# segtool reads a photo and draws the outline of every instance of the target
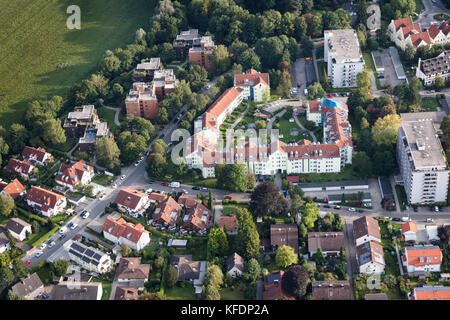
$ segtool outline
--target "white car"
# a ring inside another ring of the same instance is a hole
[[[73,230],[79,225],[75,223],[76,224],[74,224],[69,228],[72,230]]]
[[[60,228],[59,233],[62,234],[65,232],[66,232],[67,228],[67,226],[64,226]]]
[[[140,159],[140,161],[144,160],[144,156],[141,156]]]
[[[40,250],[43,250],[48,246],[44,243],[42,243],[39,247]]]
[[[37,252],[35,256],[37,257],[35,258],[39,258],[43,253],[44,252],[41,251]]]
[[[126,177],[126,175],[123,175],[119,178],[122,180],[124,180]]]
[[[432,222],[435,220],[431,218],[427,218],[426,221],[427,222]]]
[[[105,198],[105,194],[101,194],[99,198],[101,200],[103,200]]]
[[[88,211],[84,211],[81,215],[82,219],[87,219],[89,217],[90,213]]]
[[[150,188],[146,190],[145,193],[148,194],[152,193],[153,190]]]
[[[188,191],[185,189],[183,189],[183,193],[186,194],[188,194]]]
[[[113,188],[116,188],[118,186],[116,185],[118,184],[115,183],[111,184],[112,189]]]
[[[48,246],[50,248],[51,248],[57,243],[55,241],[51,241]]]
[[[352,212],[356,212],[356,209],[352,207],[347,209],[349,210],[348,211]]]
[[[140,163],[140,161],[136,161],[135,164],[136,168]]]

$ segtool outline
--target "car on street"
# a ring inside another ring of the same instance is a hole
[[[26,260],[25,265],[26,266],[27,266],[32,262],[30,260]]]
[[[378,74],[378,79],[383,79],[384,77],[384,75],[380,74],[379,76]]]
[[[145,193],[148,194],[152,193],[153,189],[150,188],[146,190]]]
[[[193,190],[200,190],[200,187],[196,186],[192,187]]]
[[[335,208],[333,209],[340,210],[341,208],[341,207],[337,205],[333,207]]]
[[[328,95],[327,93],[328,98],[333,98],[334,97],[333,94],[329,93]]]
[[[348,211],[352,212],[356,212],[356,209],[352,207],[351,207],[347,209],[349,210]]]
[[[299,82],[297,82],[297,87],[301,87],[301,83]]]
[[[327,204],[326,205],[325,203],[324,208],[331,208],[331,206]]]
[[[396,221],[397,222],[401,221],[401,219],[397,217],[393,217],[392,220],[392,221]]]
[[[111,186],[112,188],[116,188],[117,186],[117,184],[116,183],[112,183]]]
[[[51,240],[53,241],[50,241],[50,243],[48,245],[49,248],[51,248],[56,244],[55,241]]]
[[[141,156],[140,159],[140,161],[144,160],[144,156]]]
[[[83,219],[87,219],[89,217],[90,213],[89,212],[85,210],[85,212],[84,210],[82,214],[81,215],[82,220]]]
[[[59,237],[59,240],[61,240],[65,238],[67,236],[65,234],[61,234]]]
[[[188,191],[185,189],[183,189],[183,193],[186,194],[188,194]]]
[[[67,228],[67,226],[64,226],[60,228],[59,233],[62,234],[65,232],[66,232]]]
[[[406,222],[412,221],[412,219],[408,217],[403,217],[402,216],[401,221]]]
[[[346,97],[348,94],[345,92],[341,93],[342,98],[343,97]]]
[[[162,133],[159,137],[159,139],[163,139],[165,135],[163,134]]]
[[[153,180],[149,180],[148,184],[153,184],[154,181]]]
[[[205,187],[202,187],[201,190],[204,191],[208,191],[209,189]]]
[[[79,225],[75,223],[76,224],[71,224],[73,225],[69,228],[72,230],[73,230]]]
[[[123,175],[119,178],[122,180],[124,180],[126,177],[126,175]]]
[[[227,195],[223,198],[227,200],[232,200],[232,197],[228,195]]]
[[[40,258],[38,257],[42,256],[43,252],[42,251],[38,251],[35,256],[36,258]]]
[[[135,164],[136,168],[140,163],[140,161],[136,161]]]
[[[418,207],[417,206],[413,206],[413,208],[414,212],[418,212]]]
[[[105,194],[101,194],[99,198],[101,200],[103,200],[105,198]]]
[[[69,228],[71,228],[73,224],[73,222],[71,222],[66,226]]]
[[[167,182],[162,182],[161,185],[163,186],[167,186],[170,184]]]
[[[39,247],[40,250],[43,250],[48,246],[44,243],[42,243]]]
[[[431,218],[428,218],[424,221],[427,222],[432,222],[435,220]]]

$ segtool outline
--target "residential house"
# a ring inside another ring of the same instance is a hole
[[[52,155],[44,150],[46,149],[40,147],[36,148],[28,146],[25,146],[22,152],[22,156],[24,160],[28,160],[29,162],[43,166],[47,165],[47,163],[51,161],[52,157]]]
[[[201,278],[201,273],[206,271],[206,261],[192,261],[192,255],[172,255],[170,258],[170,264],[177,270],[178,276],[178,281],[182,282],[187,281],[193,281]]]
[[[294,253],[298,254],[298,226],[295,224],[272,224],[270,227],[270,238],[272,249],[275,250],[279,247],[283,245],[287,245],[294,249]]]
[[[188,209],[192,209],[198,202],[196,198],[193,198],[185,195],[181,195],[178,199],[178,204],[183,208]]]
[[[422,31],[419,23],[413,23],[412,17],[407,17],[399,19],[395,20],[392,20],[388,26],[387,33],[391,40],[399,47],[403,50],[409,45],[416,49],[421,46],[427,46],[432,44],[428,31]]]
[[[234,278],[239,277],[241,276],[244,271],[244,260],[241,256],[236,253],[233,253],[227,260],[226,265],[227,273]]]
[[[186,31],[182,31],[179,35],[177,35],[173,42],[173,47],[177,56],[180,57],[186,57],[189,53],[189,49],[193,47],[200,41],[201,37],[199,36],[198,29],[190,29]]]
[[[442,252],[438,246],[430,245],[418,245],[410,247],[405,247],[402,257],[402,261],[403,265],[407,268],[407,273],[439,272],[443,258]]]
[[[59,194],[37,186],[33,186],[27,193],[26,199],[27,205],[37,211],[44,216],[48,217],[52,217],[62,212],[65,208],[67,204],[67,198]]]
[[[10,158],[7,165],[5,166],[4,170],[11,173],[18,175],[22,177],[30,178],[35,167],[30,161],[26,160],[20,160],[12,158]]]
[[[163,201],[168,197],[166,196],[168,195],[159,193],[153,192],[148,195],[148,197],[150,202],[153,203],[159,203]]]
[[[108,217],[105,221],[102,227],[104,237],[109,240],[115,243],[120,245],[124,244],[128,245],[131,249],[139,251],[150,244],[150,233],[140,224],[135,224],[127,222],[122,218],[115,219],[110,217]]]
[[[6,183],[2,181],[0,181],[0,196],[4,193],[8,194],[13,198],[11,199],[15,200],[20,196],[25,195],[26,191],[25,187],[22,185],[18,179],[15,179],[9,183]]]
[[[114,300],[138,300],[138,288],[128,287],[117,287],[115,293]]]
[[[347,279],[343,281],[316,281],[312,283],[312,295],[314,300],[353,300],[351,286],[350,288],[350,283]]]
[[[432,23],[429,28],[428,31],[429,36],[431,41],[433,45],[435,44],[439,44],[444,45],[450,42],[450,25],[448,25],[446,21],[442,21],[439,25],[439,23]]]
[[[22,241],[26,239],[27,233],[31,234],[32,233],[32,229],[30,224],[18,218],[11,218],[8,222],[6,226],[6,228],[11,234],[14,238],[20,241]]]
[[[102,286],[102,282],[75,282],[71,281],[69,282],[61,282],[53,286],[51,291],[49,295],[49,299],[54,300],[67,300],[71,301],[80,300],[101,300],[103,292]]]
[[[149,82],[153,81],[154,73],[161,68],[161,62],[159,57],[156,58],[152,58],[151,57],[149,61],[143,61],[137,65],[133,74],[133,82]]]
[[[270,97],[270,90],[269,73],[260,73],[253,69],[251,69],[241,74],[236,74],[234,77],[234,87],[243,89],[243,98],[249,100],[257,102],[263,102]]]
[[[353,233],[356,245],[358,246],[364,243],[372,241],[381,242],[381,235],[379,226],[377,220],[371,217],[363,216],[353,221]]]
[[[409,300],[450,300],[450,287],[444,286],[425,286],[421,287],[418,287],[414,288],[412,293],[409,298],[411,299]]]
[[[377,294],[365,294],[365,296],[364,300],[389,300],[386,294],[384,293],[379,293]]]
[[[65,245],[68,250],[68,254],[70,259],[85,269],[89,271],[94,272],[99,274],[103,274],[109,272],[112,267],[112,262],[110,256],[106,253],[91,247],[89,247],[79,242],[75,241],[70,241]]]
[[[269,274],[265,277],[264,281],[264,285],[263,300],[296,300],[286,293],[282,288],[282,282],[284,274],[284,271],[280,271],[275,273]]]
[[[93,166],[88,165],[84,160],[79,160],[78,162],[74,162],[70,164],[62,164],[55,179],[56,182],[61,185],[68,188],[73,191],[75,186],[79,184],[86,185],[91,182],[95,175],[94,171]]]
[[[154,212],[153,219],[156,224],[162,224],[166,225],[173,226],[177,223],[178,219],[180,216],[182,208],[171,196],[168,199],[161,203],[157,206]]]
[[[432,242],[437,241],[441,240],[440,239],[438,235],[438,227],[435,225],[426,225],[425,228],[427,235],[428,241]]]
[[[187,243],[188,240],[184,239],[169,239],[168,242],[167,247],[171,247],[177,249],[186,249]]]
[[[41,280],[36,272],[30,275],[25,278],[23,278],[11,288],[13,293],[18,296],[26,298],[28,300],[33,300],[44,293],[44,286]]]
[[[95,149],[95,142],[99,139],[106,137],[113,139],[113,136],[108,127],[107,122],[100,122],[97,111],[93,105],[85,105],[81,107],[76,107],[74,111],[69,113],[64,123],[63,127],[67,138],[71,139],[72,138],[78,140],[79,150],[84,152],[93,153]]]
[[[136,213],[134,214],[142,213],[148,208],[150,204],[148,195],[144,193],[131,188],[125,188],[121,189],[115,200],[116,205],[117,204],[120,211],[128,213]]]
[[[402,223],[401,232],[406,242],[415,242],[417,239],[417,234],[418,230],[417,225],[413,222],[407,222],[403,224]]]
[[[183,218],[183,222],[182,229],[195,232],[205,232],[208,227],[210,222],[211,216],[211,211],[207,207],[200,203],[197,203],[195,206],[188,209]]]
[[[219,227],[224,228],[225,232],[230,235],[234,235],[237,234],[237,219],[235,214],[233,214],[229,216],[220,216],[219,219]]]
[[[132,287],[138,288],[140,291],[145,289],[145,284],[148,280],[150,271],[150,265],[141,264],[141,258],[126,258],[122,257],[117,268],[116,276],[119,286]]]
[[[381,245],[377,241],[370,240],[356,247],[356,256],[359,268],[359,273],[369,275],[376,274],[380,274],[384,272],[385,264],[383,249]]]
[[[6,251],[8,251],[10,248],[9,240],[6,231],[0,230],[0,255]]]
[[[340,249],[344,247],[344,232],[308,232],[308,248],[310,256],[316,253],[320,247],[324,256],[338,256],[340,253]]]

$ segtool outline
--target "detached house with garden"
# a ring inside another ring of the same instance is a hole
[[[122,218],[114,219],[109,217],[105,221],[102,227],[104,237],[109,240],[115,243],[120,245],[124,244],[128,245],[131,249],[139,251],[150,244],[150,233],[140,224],[135,224],[127,222]]]
[[[67,198],[62,195],[46,189],[37,186],[33,186],[27,193],[26,200],[27,205],[38,212],[44,216],[48,217],[52,217],[62,212],[65,208],[67,204]]]
[[[56,182],[61,185],[68,188],[73,191],[75,186],[79,184],[86,185],[90,183],[94,177],[95,173],[93,167],[86,164],[84,160],[79,161],[68,165],[66,164],[62,164],[55,179]]]

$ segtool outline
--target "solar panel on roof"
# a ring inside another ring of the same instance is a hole
[[[100,260],[101,259],[101,255],[100,255],[96,253],[97,254],[94,254],[93,258],[97,260]]]
[[[86,249],[83,247],[79,245],[74,242],[73,244],[72,242],[71,248],[78,252],[82,254],[84,253]]]
[[[95,252],[89,249],[87,249],[84,254],[89,257],[92,257],[95,253]]]
[[[87,263],[91,263],[91,259],[90,259],[86,257],[82,257],[81,259]]]
[[[70,253],[78,257],[78,258],[82,258],[82,255],[79,253],[73,250],[69,250],[69,254]]]

